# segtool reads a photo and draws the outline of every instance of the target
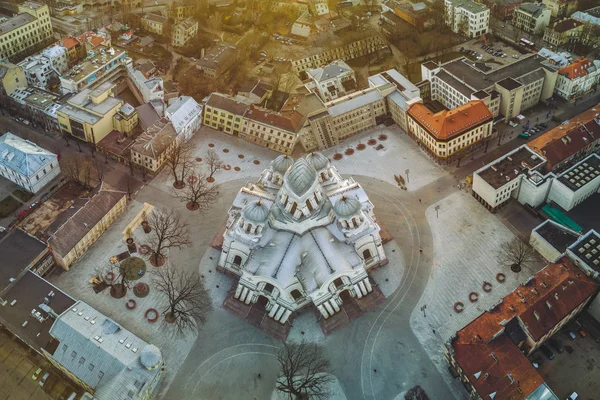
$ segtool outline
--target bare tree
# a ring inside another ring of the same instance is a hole
[[[327,399],[329,396],[329,386],[333,379],[330,373],[331,369],[329,360],[325,356],[324,348],[318,344],[303,341],[299,343],[284,343],[278,354],[278,361],[281,367],[281,371],[276,383],[277,389],[298,399],[306,400],[311,399]]]
[[[92,166],[94,170],[96,176],[99,182],[102,182],[107,171],[108,171],[108,167],[107,163],[98,158],[94,158],[92,161]]]
[[[65,142],[68,148],[70,145],[71,136],[68,132],[64,131],[63,130],[61,135]]]
[[[60,163],[61,169],[69,179],[81,182],[80,181],[80,174],[83,164],[83,158],[79,154],[75,153],[67,153],[62,156]]]
[[[192,150],[190,142],[178,142],[173,148],[166,158],[166,164],[173,176],[174,180],[173,186],[178,189],[185,187],[185,179],[189,174],[190,171],[193,167],[193,161],[191,155],[191,150]]]
[[[417,385],[408,390],[405,395],[404,399],[407,400],[429,400],[429,398],[423,388],[418,385]]]
[[[92,175],[93,167],[90,161],[84,159],[82,165],[81,173],[83,174],[83,182],[85,186],[90,187],[91,187]]]
[[[126,276],[121,269],[119,264],[116,262],[114,263],[107,263],[94,269],[90,283],[93,287],[102,290],[106,287],[110,287],[110,295],[118,299],[124,297],[130,287],[130,283]]]
[[[527,243],[516,237],[511,240],[501,244],[498,255],[498,262],[505,266],[510,267],[513,272],[519,272],[524,267],[536,261],[535,250]]]
[[[149,216],[147,220],[150,227],[154,235],[150,242],[153,253],[151,259],[154,265],[163,265],[166,256],[165,253],[168,249],[175,248],[179,249],[184,248],[190,245],[189,234],[187,225],[182,221],[179,214],[172,209],[161,208],[163,209],[153,211]]]
[[[165,323],[174,324],[176,336],[184,336],[187,331],[196,331],[199,323],[203,323],[212,308],[212,302],[209,295],[204,286],[204,285],[197,272],[190,272],[170,267],[154,269],[152,282],[158,291],[165,295],[166,299],[166,303],[162,312],[165,317]]]
[[[209,183],[206,175],[194,173],[189,176],[187,186],[180,192],[175,192],[175,196],[179,198],[182,202],[186,202],[187,208],[191,211],[199,210],[203,212],[209,208],[217,199],[219,194],[219,186]]]
[[[209,168],[210,175],[207,177],[207,181],[214,182],[213,175],[223,168],[224,164],[216,153],[213,149],[209,149],[206,156],[205,161]]]

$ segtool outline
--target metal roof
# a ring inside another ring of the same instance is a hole
[[[0,165],[18,173],[23,176],[30,177],[35,175],[39,171],[57,158],[56,155],[27,140],[25,140],[7,131],[0,139]]]

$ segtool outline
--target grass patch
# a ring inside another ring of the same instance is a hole
[[[33,194],[23,190],[19,189],[17,189],[11,194],[16,197],[24,203],[28,202],[34,195]]]
[[[21,203],[17,200],[11,196],[10,195],[6,197],[0,202],[0,218],[4,218],[10,215],[17,209],[21,206]]]

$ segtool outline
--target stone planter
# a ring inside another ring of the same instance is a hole
[[[144,233],[146,233],[147,234],[151,232],[151,228],[148,222],[146,221],[142,221],[142,225],[141,223]]]
[[[128,249],[129,253],[133,253],[137,252],[137,247],[134,242],[134,239],[132,238],[128,238],[126,241]]]

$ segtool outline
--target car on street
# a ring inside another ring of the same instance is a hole
[[[550,348],[545,345],[542,345],[540,349],[549,360],[553,360],[555,358],[555,354],[550,350]]]
[[[576,338],[576,336],[574,332],[570,331],[569,330],[568,335],[572,340],[575,340]]]
[[[530,135],[528,133],[524,132],[520,134],[519,133],[519,138],[524,139],[526,139],[530,137]]]
[[[564,347],[557,339],[553,338],[552,338],[548,341],[550,345],[551,346],[559,353],[563,353],[564,351]]]
[[[587,332],[582,328],[580,328],[578,332],[581,336],[581,337],[585,338],[587,336]]]

